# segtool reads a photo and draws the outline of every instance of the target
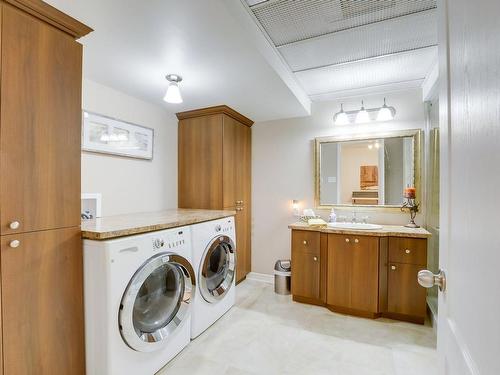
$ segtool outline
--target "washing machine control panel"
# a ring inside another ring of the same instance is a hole
[[[232,219],[229,219],[223,223],[219,224],[219,223],[214,226],[214,229],[215,233],[220,234],[225,234],[229,233],[234,230],[234,223]]]
[[[162,237],[157,237],[152,239],[152,245],[155,250],[172,250],[177,248],[186,244],[186,241],[184,237],[184,233],[182,231],[178,231],[180,232],[172,233]]]

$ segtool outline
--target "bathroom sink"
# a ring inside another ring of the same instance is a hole
[[[337,222],[333,222],[335,223],[329,223],[326,225],[330,228],[344,229],[357,230],[371,230],[382,229],[382,226],[377,224],[363,223],[350,223],[342,222],[344,223]]]

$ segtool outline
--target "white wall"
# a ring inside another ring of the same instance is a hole
[[[313,172],[314,164],[313,154],[315,137],[324,136],[358,134],[366,132],[383,131],[397,129],[411,129],[424,128],[425,124],[424,108],[420,88],[411,91],[343,100],[345,110],[359,109],[363,98],[367,107],[380,107],[383,103],[383,97],[387,97],[387,104],[395,107],[397,111],[395,120],[385,123],[376,123],[360,125],[333,126],[333,115],[340,109],[340,102],[313,102],[312,115],[308,117],[271,121],[253,124],[252,130],[252,166],[253,170],[252,181],[253,202],[252,207],[253,222],[252,231],[252,272],[272,274],[275,259],[290,258],[290,233],[286,226],[295,221],[291,208],[291,199],[298,199],[301,204],[301,209],[313,206],[314,192]],[[370,221],[385,224],[405,224],[409,216],[399,213],[382,213],[376,214],[369,212]],[[329,212],[317,212],[327,216]]]
[[[143,160],[82,152],[82,193],[102,193],[102,215],[106,216],[119,214],[161,210],[163,209],[177,207],[177,119],[163,108],[145,102],[110,88],[89,80],[84,80],[83,91],[83,109],[144,126],[153,128],[155,133],[154,146],[154,154],[152,162]]]

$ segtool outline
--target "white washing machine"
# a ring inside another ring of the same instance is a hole
[[[190,324],[191,306],[195,288],[195,275],[191,261],[191,235],[189,226],[104,241],[84,240],[84,283],[86,354],[87,375],[153,375],[183,349],[190,341]]]
[[[235,277],[237,256],[235,228],[233,217],[221,219],[197,224],[192,226],[192,257],[197,277],[196,297],[194,298],[191,325],[191,338],[195,338],[208,328],[228,311],[235,303]]]

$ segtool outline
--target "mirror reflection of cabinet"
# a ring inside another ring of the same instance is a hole
[[[366,135],[349,138],[331,137],[317,138],[315,153],[316,160],[315,183],[315,202],[317,207],[354,206],[370,206],[399,207],[402,202],[403,189],[408,186],[415,186],[420,193],[420,176],[421,142],[422,132],[418,130],[408,130],[389,133]]]

